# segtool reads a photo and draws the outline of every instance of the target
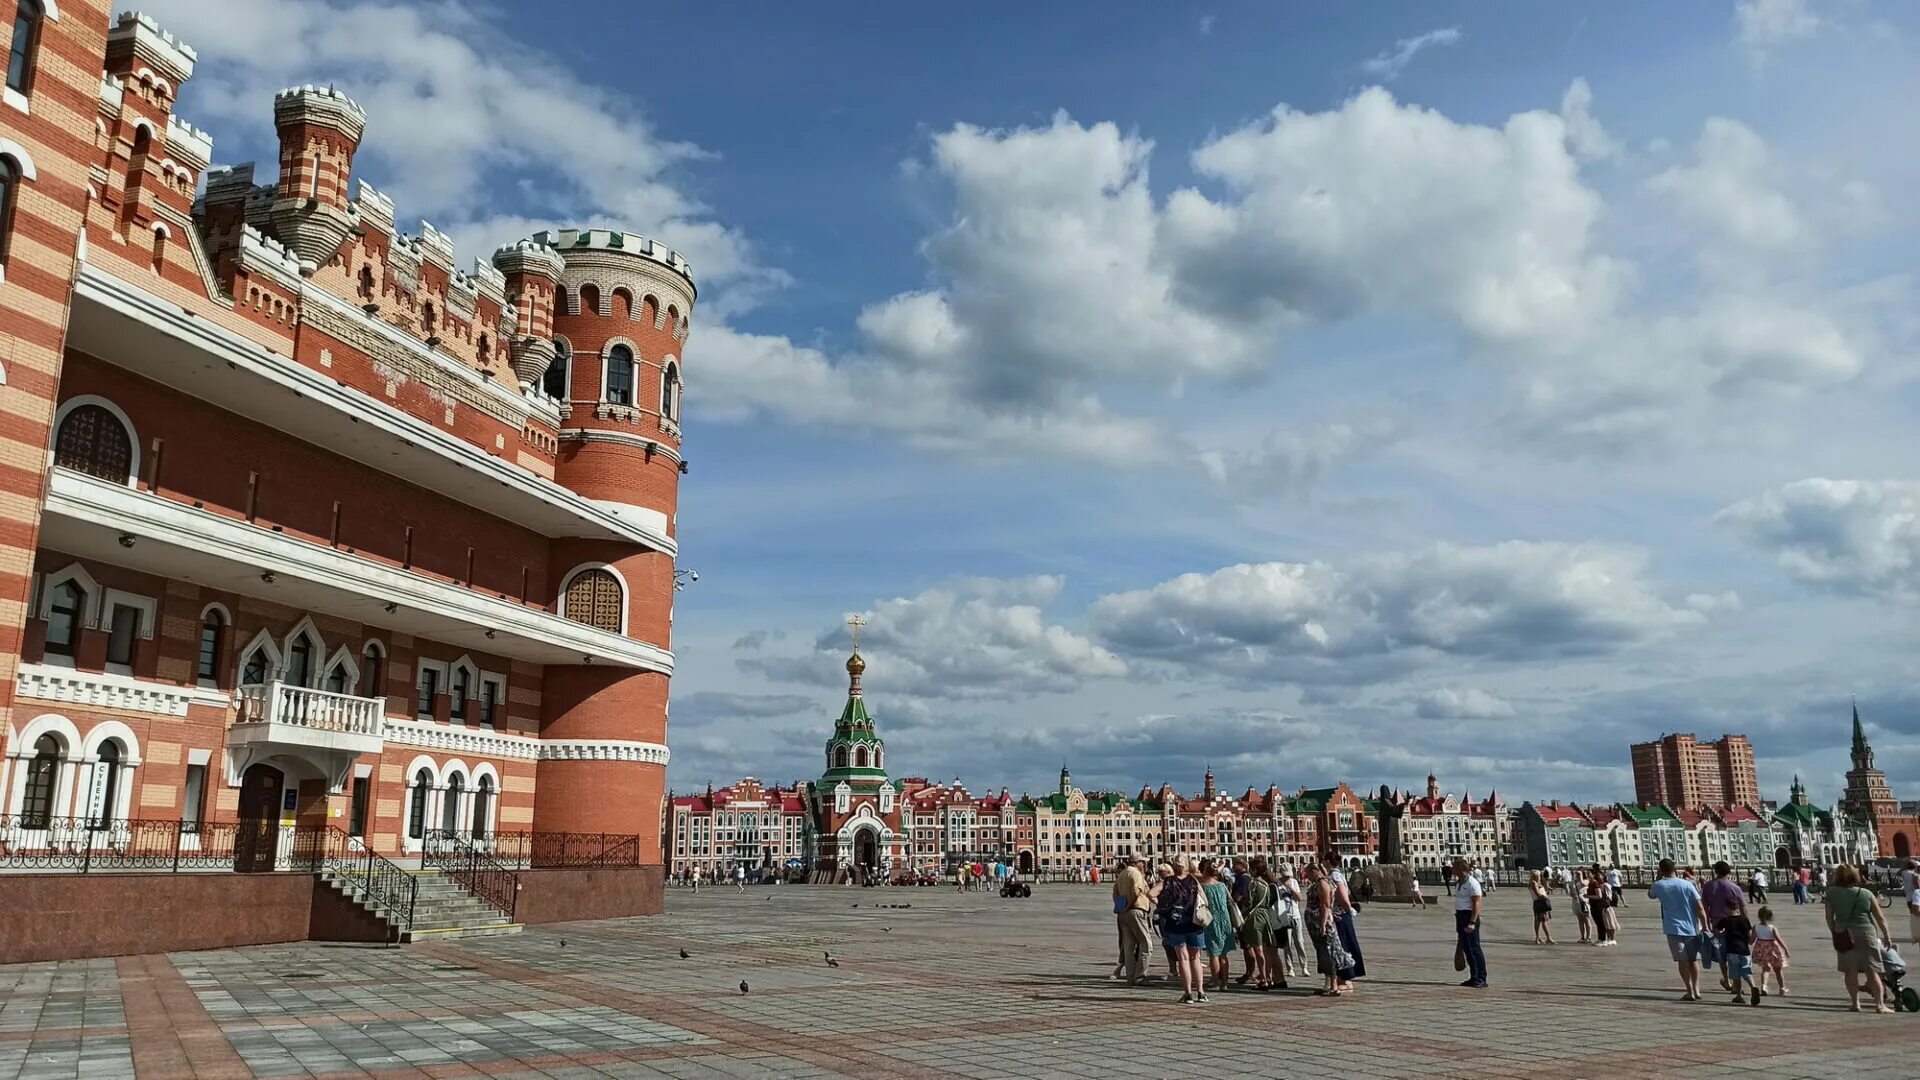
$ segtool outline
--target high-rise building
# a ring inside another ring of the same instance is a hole
[[[1694,807],[1714,807],[1755,803],[1760,798],[1752,748],[1747,736],[1729,734],[1716,741],[1701,742],[1692,734],[1669,734],[1656,741],[1632,745],[1631,751],[1637,802],[1641,804]]]

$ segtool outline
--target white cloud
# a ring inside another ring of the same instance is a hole
[[[1742,248],[1754,251],[1775,251],[1793,247],[1805,241],[1805,227],[1794,201],[1777,186],[1776,170],[1765,142],[1748,127],[1735,120],[1715,116],[1707,120],[1694,150],[1694,163],[1671,167],[1648,180],[1648,189],[1670,200],[1684,217]]]
[[[1739,530],[1750,542],[1771,553],[1789,575],[1803,582],[1835,591],[1907,600],[1920,599],[1920,482],[1839,480],[1811,478],[1789,483],[1726,508],[1715,519]]]
[[[1487,691],[1473,687],[1444,687],[1437,688],[1419,696],[1415,704],[1415,715],[1427,719],[1502,719],[1516,716],[1516,710],[1510,702]]]
[[[1020,579],[967,579],[875,604],[865,615],[860,648],[869,663],[868,682],[884,695],[952,699],[1002,699],[1027,694],[1068,692],[1090,681],[1124,676],[1128,665],[1112,652],[1061,626],[1049,623],[1040,607],[1057,596],[1064,579],[1051,576]],[[841,680],[839,666],[847,651],[845,628],[836,627],[821,633],[811,654],[797,657],[753,657],[737,660],[742,669],[775,678],[831,685]]]
[[[1665,601],[1644,578],[1645,556],[1636,550],[1595,544],[1514,541],[1483,547],[1436,546],[1416,553],[1365,556],[1337,566],[1328,562],[1241,564],[1207,574],[1189,573],[1146,589],[1110,595],[1098,600],[1088,615],[1096,638],[1123,656],[1162,661],[1257,682],[1363,682],[1410,670],[1445,656],[1516,662],[1602,654],[1698,628],[1706,621],[1701,612]]]
[[[696,145],[661,136],[636,103],[613,94],[504,32],[480,7],[456,0],[404,5],[374,0],[154,0],[146,10],[199,52],[200,64],[182,99],[182,115],[204,127],[242,128],[270,140],[273,92],[303,82],[338,85],[368,112],[367,136],[354,171],[395,197],[401,222],[423,216],[457,237],[465,257],[486,257],[497,244],[555,224],[614,225],[658,236],[687,256],[704,286],[729,282],[749,290],[778,286],[786,277],[761,266],[745,236],[720,224],[674,181],[675,168],[709,155]],[[522,213],[496,214],[486,190],[504,174],[518,178]]]
[[[1577,77],[1571,82],[1563,95],[1560,114],[1566,126],[1569,144],[1582,160],[1600,160],[1616,156],[1621,150],[1620,144],[1606,130],[1592,112],[1593,92],[1586,79]]]
[[[1804,0],[1742,0],[1735,8],[1736,41],[1757,64],[1775,47],[1810,36],[1820,28],[1822,20],[1811,11]]]
[[[1362,64],[1362,69],[1372,76],[1388,81],[1395,80],[1419,53],[1433,47],[1457,44],[1463,36],[1457,26],[1433,30],[1413,37],[1398,40],[1392,48],[1385,50]]]
[[[1394,438],[1394,429],[1383,423],[1364,424],[1330,423],[1303,429],[1270,432],[1255,449],[1216,448],[1199,452],[1196,459],[1215,485],[1237,499],[1257,499],[1278,494],[1297,494],[1319,480],[1324,474],[1341,463]]]

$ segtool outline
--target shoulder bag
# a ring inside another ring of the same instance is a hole
[[[1832,930],[1832,942],[1836,953],[1846,953],[1853,949],[1854,943],[1850,930],[1844,928]],[[1852,904],[1849,910],[1849,920],[1858,905],[1859,899],[1859,889],[1848,890]],[[1837,921],[1838,917],[1837,905],[1829,902]]]
[[[1203,929],[1210,927],[1213,921],[1213,916],[1208,903],[1204,887],[1195,882],[1196,896],[1193,917],[1193,924],[1197,927]]]

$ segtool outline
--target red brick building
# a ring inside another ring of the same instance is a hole
[[[1692,734],[1669,734],[1656,741],[1632,745],[1631,752],[1637,802],[1649,805],[1698,806],[1744,805],[1759,802],[1759,790],[1752,746],[1745,735],[1724,735],[1720,740],[1701,742]]]
[[[1876,768],[1874,751],[1867,741],[1857,705],[1852,714],[1851,768],[1846,774],[1844,791],[1838,807],[1848,817],[1866,824],[1874,836],[1878,854],[1904,859],[1920,853],[1920,816],[1903,812],[1882,771]]]
[[[110,16],[102,0],[35,4],[4,34],[12,56],[0,119],[0,396],[5,403],[0,489],[0,832],[13,843],[72,823],[97,833],[127,819],[331,824],[385,854],[416,852],[433,829],[481,839],[511,831],[638,835],[644,863],[660,864],[680,445],[681,361],[696,292],[686,261],[638,234],[594,230],[541,232],[460,269],[450,240],[427,224],[403,234],[391,201],[353,173],[367,116],[339,90],[297,86],[268,101],[281,144],[277,175],[257,184],[253,165],[210,169],[213,140],[175,111],[197,61],[193,50],[141,15]]]

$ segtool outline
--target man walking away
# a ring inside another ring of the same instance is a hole
[[[1660,904],[1662,925],[1671,957],[1677,966],[1685,991],[1683,1000],[1699,1002],[1698,966],[1703,928],[1709,924],[1700,893],[1691,882],[1676,876],[1674,860],[1662,859],[1658,865],[1659,877],[1648,890],[1647,896]]]
[[[1459,946],[1467,962],[1469,978],[1460,985],[1470,988],[1484,988],[1488,986],[1486,963],[1480,940],[1480,927],[1484,891],[1477,876],[1471,872],[1469,862],[1463,858],[1456,858],[1453,869],[1458,884],[1455,890],[1456,912],[1456,927]]]
[[[1116,980],[1124,977],[1130,986],[1145,982],[1145,966],[1153,948],[1151,906],[1145,874],[1146,860],[1137,859],[1130,863],[1122,861],[1113,885],[1114,910],[1118,929],[1120,962],[1111,978]]]
[[[1762,868],[1756,868],[1752,873],[1749,884],[1752,896],[1752,903],[1757,905],[1766,904],[1768,900],[1767,894],[1768,882],[1767,876]]]
[[[734,876],[737,892],[744,893],[746,873],[744,866],[736,866]]]
[[[1702,958],[1710,967],[1713,960],[1724,954],[1723,942],[1717,929],[1725,919],[1744,910],[1745,898],[1740,887],[1731,879],[1731,867],[1725,860],[1715,862],[1713,868],[1714,877],[1702,890],[1702,899],[1711,949],[1702,951]],[[1735,994],[1739,993],[1728,966],[1722,963],[1721,986]]]

